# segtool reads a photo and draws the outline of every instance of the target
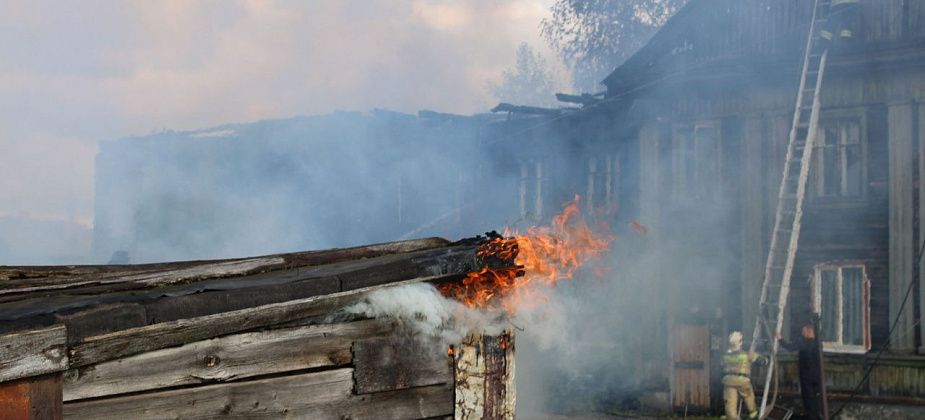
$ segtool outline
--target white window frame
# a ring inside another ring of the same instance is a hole
[[[836,336],[838,341],[823,341],[823,351],[830,352],[862,354],[869,352],[871,346],[870,331],[870,283],[864,263],[856,261],[844,261],[819,264],[815,266],[812,281],[813,312],[821,316],[822,312],[822,271],[836,271],[837,305],[838,319],[836,323],[838,330]],[[847,268],[860,268],[862,275],[862,299],[861,306],[862,310],[863,336],[863,345],[844,344],[843,331],[844,326],[843,301],[844,297],[843,288],[843,276],[842,271]]]

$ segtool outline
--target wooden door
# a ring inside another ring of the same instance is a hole
[[[671,395],[672,405],[676,410],[695,411],[709,410],[710,406],[710,337],[708,323],[700,324],[675,324],[672,329],[670,343],[672,365],[671,370]]]

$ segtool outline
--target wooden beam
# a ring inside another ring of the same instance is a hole
[[[314,368],[344,366],[353,360],[351,346],[356,339],[386,334],[394,328],[391,324],[376,320],[366,320],[357,322],[278,329],[232,335],[189,343],[181,346],[158,350],[68,371],[65,377],[64,400],[67,401],[181,386],[246,379],[252,377]]]
[[[453,410],[453,388],[439,385],[365,395],[352,395],[353,368],[334,370],[250,381],[214,385],[65,404],[64,413],[70,419],[132,419],[165,418],[208,419],[220,417],[282,417],[324,419],[348,418],[353,419],[374,419],[389,418],[418,419],[450,415]]]
[[[447,349],[441,340],[424,340],[418,337],[392,336],[388,337],[376,337],[359,340],[353,346],[356,385],[355,393],[362,394],[403,389],[421,386],[452,383],[454,378],[451,358],[447,356]]]
[[[36,376],[61,371],[67,368],[68,359],[65,348],[66,338],[66,330],[64,326],[58,325],[52,327],[12,333],[0,336],[0,383],[26,377]]]
[[[0,418],[7,420],[62,420],[62,382],[60,373],[26,378],[8,382],[0,383]]]
[[[913,242],[914,225],[913,220],[913,184],[914,180],[913,113],[911,104],[896,104],[888,107],[889,157],[889,319],[897,319],[896,332],[912,330],[914,325],[914,299],[910,297],[900,313],[900,308],[910,284],[913,280],[914,252],[916,246]],[[915,348],[914,334],[897,334],[891,338],[890,349],[899,352],[912,352]]]
[[[59,267],[0,267],[0,295],[43,291],[47,292],[91,285],[123,283],[133,283],[138,287],[143,287],[219,277],[224,277],[290,268],[312,266],[438,248],[450,245],[449,241],[441,238],[420,239],[379,244],[358,247],[273,255],[262,257],[205,261],[196,261],[131,265]]]
[[[71,347],[70,362],[72,367],[84,366],[168,347],[176,346],[213,337],[251,330],[331,313],[361,298],[366,293],[386,287],[398,286],[428,281],[437,281],[457,276],[453,274],[422,277],[386,285],[377,285],[349,291],[265,305],[239,310],[167,322],[129,329],[87,338]]]

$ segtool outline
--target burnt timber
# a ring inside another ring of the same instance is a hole
[[[258,416],[312,418],[385,418],[408,419],[454,416],[454,363],[443,344],[413,339],[390,319],[365,319],[338,311],[377,289],[421,282],[455,281],[478,268],[474,242],[451,243],[438,237],[360,247],[236,259],[120,266],[30,267],[0,267],[0,320],[0,411],[17,414],[19,418],[209,418],[225,416]],[[52,411],[37,412],[39,406]]]

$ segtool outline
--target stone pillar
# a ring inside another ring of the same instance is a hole
[[[913,218],[914,144],[913,137],[914,129],[913,106],[909,104],[895,104],[889,106],[888,112],[889,186],[889,316],[891,324],[898,317],[896,329],[891,339],[890,348],[895,351],[912,351],[915,347],[914,336],[911,332],[914,321],[914,303],[911,295],[900,313],[900,307],[909,285],[913,281],[914,251],[916,246],[913,242]]]

